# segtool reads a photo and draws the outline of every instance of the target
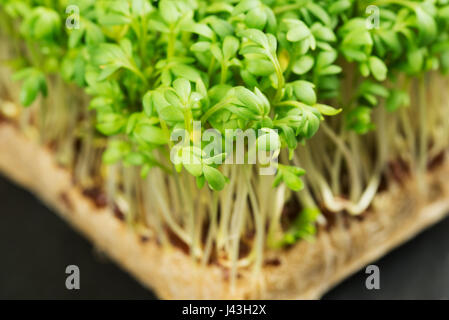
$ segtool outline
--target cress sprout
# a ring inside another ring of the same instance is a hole
[[[301,239],[312,239],[319,221],[326,223],[322,211],[363,214],[372,202],[384,177],[392,174],[387,167],[393,162],[407,163],[407,168],[421,178],[431,161],[447,148],[449,124],[446,120],[448,103],[437,98],[448,89],[443,74],[449,70],[449,2],[445,0],[317,0],[246,0],[240,1],[164,0],[158,1],[68,0],[50,1],[0,0],[0,18],[3,38],[15,50],[10,65],[17,69],[13,79],[22,81],[18,102],[25,107],[41,104],[39,109],[32,107],[23,111],[21,126],[38,126],[42,142],[56,146],[58,159],[74,171],[75,181],[83,188],[99,188],[107,194],[108,206],[124,214],[129,225],[168,246],[174,236],[187,245],[193,258],[206,263],[213,258],[223,265],[232,267],[234,280],[237,267],[253,265],[256,271],[262,266],[264,248],[290,245]],[[270,176],[258,175],[259,164],[228,165],[224,161],[230,153],[205,154],[201,135],[212,128],[224,138],[227,130],[259,130],[264,134],[245,150],[245,160],[251,147],[269,152],[275,149],[276,173]],[[79,10],[78,28],[66,28],[66,7],[76,5]],[[368,26],[367,6],[379,8],[378,25]],[[294,217],[283,224],[285,210],[294,199]],[[178,129],[187,133],[182,145],[170,139]],[[240,257],[239,248],[249,244],[249,253]],[[178,163],[170,161],[170,154],[180,157]],[[40,123],[30,121],[37,112]],[[194,164],[181,159],[196,159]]]

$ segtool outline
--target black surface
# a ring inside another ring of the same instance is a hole
[[[0,299],[154,299],[154,295],[101,254],[95,251],[87,241],[25,190],[18,188],[0,176]],[[376,263],[380,267],[381,290],[366,290],[365,281],[367,276],[363,270],[348,279],[326,295],[324,299],[449,299],[449,219],[426,231],[410,242],[395,250]],[[65,286],[65,267],[71,264],[79,266],[81,275],[81,290],[67,290]]]

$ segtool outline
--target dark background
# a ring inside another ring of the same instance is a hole
[[[81,236],[74,231],[62,220],[44,206],[28,192],[14,185],[0,176],[0,299],[155,299],[154,295],[102,254],[98,252]],[[449,299],[449,218],[421,234],[413,240],[397,249],[375,263],[380,268],[381,290],[366,290],[365,285],[366,275],[363,270],[349,278],[326,295],[324,299]],[[70,290],[65,289],[65,267],[71,263],[80,267],[81,290]]]

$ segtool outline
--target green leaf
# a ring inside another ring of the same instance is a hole
[[[142,117],[143,116],[142,113],[133,113],[128,119],[126,129],[126,134],[131,134],[137,124]]]
[[[125,157],[124,161],[125,165],[130,166],[130,165],[135,166],[139,166],[144,164],[146,159],[145,160],[145,156],[141,153],[137,152],[129,152]]]
[[[378,58],[378,57],[373,56],[369,58],[369,66],[372,73],[375,79],[379,81],[385,81],[387,77],[387,74],[388,70],[386,66],[383,61]]]
[[[366,28],[364,25],[361,29],[352,29],[345,37],[342,43],[343,46],[355,48],[360,47],[367,46],[365,47],[370,47],[373,45],[373,41],[370,33]]]
[[[313,34],[316,39],[328,42],[334,42],[337,40],[336,36],[331,28],[326,27],[318,23],[317,23],[313,25],[311,30]]]
[[[437,26],[435,21],[432,16],[428,14],[425,10],[421,8],[420,5],[415,6],[415,10],[417,21],[417,26],[420,32],[420,40],[426,44],[432,42],[436,38],[437,34]]]
[[[386,87],[381,84],[372,81],[366,80],[360,85],[358,92],[359,91],[360,96],[363,96],[367,94],[376,95],[381,97],[386,98],[389,96],[389,91]]]
[[[245,37],[256,43],[267,50],[270,47],[268,41],[267,36],[261,31],[257,29],[247,29],[242,31],[238,34],[240,35],[238,36]]]
[[[101,66],[101,71],[98,78],[98,81],[102,81],[106,79],[114,73],[119,69],[122,67],[119,65],[104,65],[106,66]]]
[[[351,7],[351,1],[349,0],[338,0],[332,2],[329,7],[329,13],[335,15],[347,10]]]
[[[131,18],[121,13],[117,13],[111,12],[113,13],[108,13],[99,17],[99,23],[105,26],[128,25],[131,21]]]
[[[52,42],[59,38],[61,34],[61,18],[57,12],[52,9],[45,7],[35,7],[25,18],[20,30],[23,35],[28,38],[40,41]]]
[[[362,50],[356,47],[344,47],[346,48],[341,48],[341,50],[344,55],[349,62],[355,61],[362,62],[366,61],[367,59],[367,54]]]
[[[235,87],[234,90],[235,97],[240,101],[241,105],[249,109],[253,112],[255,113],[262,114],[263,112],[260,102],[257,96],[252,92],[246,88],[244,87]]]
[[[330,25],[331,23],[331,19],[327,13],[322,7],[317,4],[316,4],[313,2],[308,2],[306,6],[309,11],[317,18],[321,20],[321,23],[322,21],[324,25]]]
[[[303,187],[304,186],[302,181],[299,177],[305,174],[305,171],[301,168],[283,165],[279,165],[278,171],[276,179],[275,184],[276,185],[282,181],[287,185],[287,187],[294,191],[300,191]]]
[[[267,15],[264,9],[265,8],[259,7],[254,8],[248,12],[245,18],[245,22],[248,27],[262,30],[265,26],[267,22]]]
[[[374,125],[371,121],[371,115],[372,109],[364,106],[360,106],[350,111],[347,115],[347,129],[353,130],[359,134],[364,134],[374,129]]]
[[[287,40],[291,42],[297,42],[303,40],[311,35],[311,31],[310,30],[305,23],[299,20],[285,19],[284,22],[289,26],[289,30],[287,33]]]
[[[117,162],[123,158],[124,156],[130,152],[131,148],[129,144],[123,141],[117,141],[117,140],[109,143],[107,148],[103,154],[103,161],[107,164],[113,164]]]
[[[218,44],[214,43],[213,45],[212,43],[210,50],[212,54],[215,58],[217,61],[222,62],[223,60],[223,55],[222,51],[219,46]]]
[[[178,96],[181,100],[183,103],[187,103],[189,99],[191,92],[191,86],[189,81],[183,78],[178,78],[180,79],[176,79],[173,83],[173,87],[175,90]]]
[[[288,188],[294,191],[300,191],[304,186],[302,180],[294,174],[288,171],[287,171],[283,173],[283,181],[284,181]]]
[[[204,52],[208,50],[210,50],[211,44],[210,42],[204,41],[200,41],[195,43],[189,48],[193,51],[196,52]]]
[[[285,244],[291,245],[297,242],[298,240],[303,239],[310,241],[313,239],[316,233],[316,221],[321,212],[320,212],[318,208],[304,208],[299,214],[297,218],[293,222],[289,229],[285,235],[282,241]]]
[[[269,113],[271,108],[270,103],[266,96],[262,93],[258,87],[255,87],[254,89],[254,93],[255,93],[258,99],[258,102],[262,107],[264,111],[263,114],[267,115]]]
[[[20,93],[19,100],[21,104],[25,107],[29,106],[34,102],[37,97],[39,93],[39,83],[38,83],[31,78],[26,80],[25,80],[22,86]]]
[[[308,107],[302,110],[303,114],[304,122],[300,129],[300,133],[306,138],[308,139],[312,137],[317,132],[319,128],[321,115],[320,114],[317,109]]]
[[[449,5],[446,5],[446,6],[440,9],[438,13],[438,16],[443,20],[447,20],[445,21],[449,20]]]
[[[163,130],[157,127],[145,124],[138,124],[135,129],[134,131],[134,135],[146,142],[151,144],[162,145],[167,144],[169,140],[168,141],[168,137],[164,134]]]
[[[292,83],[294,92],[296,97],[296,98],[310,106],[314,105],[317,101],[317,97],[315,91],[315,85],[312,83],[307,81],[299,80]]]
[[[410,105],[410,97],[408,93],[400,90],[392,90],[386,102],[385,109],[390,112],[394,112],[395,111],[401,107],[405,107]]]
[[[223,53],[224,59],[228,61],[229,60],[235,56],[239,48],[240,43],[238,39],[232,36],[227,36],[224,38],[223,45]]]
[[[219,191],[223,189],[226,183],[226,180],[222,173],[218,170],[210,166],[204,164],[203,169],[204,176],[209,185],[212,190]]]
[[[178,10],[177,5],[176,7],[176,2],[171,0],[163,0],[159,2],[159,11],[162,17],[167,23],[172,24],[173,24],[180,18],[181,14]]]
[[[97,115],[97,122],[96,127],[98,131],[108,136],[116,134],[123,131],[127,123],[127,119],[120,114],[109,112],[110,113],[101,114],[101,113]]]
[[[284,137],[285,142],[290,150],[292,150],[296,149],[297,145],[297,142],[294,130],[290,127],[284,125],[282,126],[281,127],[282,133],[283,139]]]
[[[292,67],[292,71],[296,74],[301,75],[305,74],[311,70],[314,64],[314,58],[308,55],[305,55],[296,60]]]
[[[86,30],[83,28],[79,28],[81,29],[76,29],[72,30],[69,34],[69,39],[68,44],[69,48],[75,48],[80,42]]]
[[[184,116],[181,110],[178,109],[171,106],[166,106],[158,108],[158,114],[160,118],[166,121],[171,122],[183,122],[184,120]]]
[[[200,176],[197,176],[196,178],[196,182],[198,189],[202,189],[204,186],[206,179],[205,181],[204,175]]]
[[[325,76],[334,75],[338,74],[342,72],[342,68],[340,66],[334,65],[329,65],[320,70],[319,75],[321,76]]]
[[[113,44],[106,43],[102,43],[90,49],[90,53],[92,58],[92,63],[100,68],[101,72],[99,76],[98,81],[102,81],[108,77],[120,68],[126,68],[135,72],[135,68],[130,58],[123,49],[123,48],[117,45]],[[129,46],[124,43],[122,44],[125,46]]]
[[[179,97],[173,90],[168,89],[164,91],[164,97],[166,100],[173,108],[178,109],[185,109],[186,106],[182,103]]]
[[[26,77],[25,81],[23,82],[20,93],[19,98],[20,103],[25,107],[30,106],[36,99],[40,92],[43,96],[47,96],[47,87],[45,75],[39,71],[32,69],[26,69],[20,73],[16,73],[15,76],[16,79],[20,79]]]
[[[315,104],[314,107],[323,115],[329,116],[333,116],[338,114],[343,110],[341,109],[337,109],[327,105],[323,104]]]
[[[36,71],[36,69],[32,68],[27,68],[19,70],[12,75],[12,79],[15,81],[23,80],[33,75]]]
[[[198,177],[202,175],[203,171],[203,166],[201,163],[197,164],[191,163],[183,163],[183,165],[187,171],[195,177]]]
[[[144,96],[142,100],[143,108],[146,115],[150,117],[151,116],[152,116],[154,110],[153,101],[153,93],[152,91],[148,91]]]
[[[214,37],[214,33],[210,27],[205,24],[189,22],[189,23],[183,25],[182,27],[183,31],[194,33],[195,33],[209,39],[213,39]]]
[[[327,51],[325,52],[320,52],[316,60],[316,66],[317,70],[321,71],[322,70],[326,67],[331,65],[336,61],[337,57],[337,52],[335,51]]]
[[[415,74],[419,73],[423,69],[424,63],[424,55],[422,50],[418,49],[413,49],[408,52],[407,57],[408,69],[410,73]]]
[[[229,35],[233,35],[234,31],[234,29],[232,25],[227,21],[219,18],[215,16],[211,16],[207,19],[211,27],[214,31],[217,34],[222,38],[223,38]]]
[[[179,64],[174,67],[171,70],[177,77],[184,78],[190,81],[195,82],[199,79],[200,79],[200,74],[198,70],[190,66],[183,64]]]
[[[247,61],[247,67],[248,71],[257,76],[268,76],[275,72],[275,69],[272,62],[268,60],[264,59],[251,59]]]

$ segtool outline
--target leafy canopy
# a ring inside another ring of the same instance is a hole
[[[96,111],[96,127],[103,135],[116,137],[103,156],[106,162],[124,161],[127,165],[140,165],[144,176],[154,165],[169,171],[155,156],[155,151],[171,149],[173,145],[169,138],[175,129],[185,129],[191,137],[185,147],[176,151],[192,153],[201,160],[196,166],[186,163],[176,166],[177,171],[184,168],[196,178],[200,187],[207,182],[212,190],[221,190],[227,181],[214,161],[191,148],[194,144],[193,121],[202,121],[202,129],[213,128],[224,134],[226,129],[262,129],[266,132],[277,130],[281,148],[289,151],[290,157],[297,147],[315,134],[325,116],[336,116],[342,109],[347,129],[363,134],[374,128],[371,119],[372,109],[384,98],[388,112],[409,104],[408,95],[399,88],[387,88],[388,79],[393,83],[400,72],[414,77],[431,70],[449,71],[449,4],[447,0],[379,0],[375,1],[337,0],[246,0],[240,1],[162,0],[157,2],[145,0],[116,1],[112,0],[44,1],[0,0],[1,9],[12,18],[20,21],[20,29],[9,28],[32,47],[15,78],[24,80],[20,97],[22,105],[29,106],[40,94],[47,95],[46,75],[56,73],[84,88],[91,97],[90,108]],[[302,169],[282,164],[279,168],[274,185],[283,182],[295,192],[303,187],[299,176],[304,174]],[[350,101],[343,101],[341,84],[346,66],[355,65],[358,82]],[[78,29],[66,29],[66,7],[71,4],[78,6],[80,15]],[[380,7],[379,26],[367,28],[366,7],[372,4]],[[218,158],[226,155],[213,155]]]

